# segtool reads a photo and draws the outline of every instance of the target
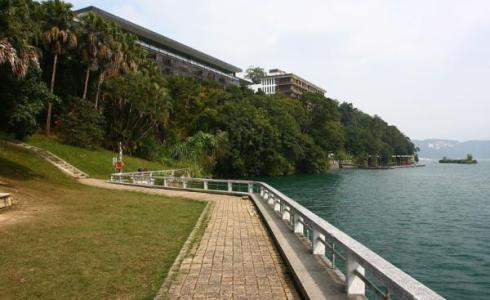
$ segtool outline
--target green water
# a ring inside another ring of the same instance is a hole
[[[459,165],[430,163],[424,168],[419,168],[388,170],[338,170],[324,175],[296,176],[264,179],[269,183],[370,248],[412,276],[448,299],[490,299],[490,161],[483,161],[476,165]]]

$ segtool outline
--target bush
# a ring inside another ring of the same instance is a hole
[[[59,125],[59,133],[60,137],[64,143],[86,148],[93,148],[101,144],[103,140],[104,134],[103,126],[104,122],[103,116],[96,111],[93,104],[85,100],[78,98],[73,98],[68,101],[72,104],[71,108],[68,112],[61,116],[61,122]]]
[[[0,128],[14,135],[16,139],[23,140],[39,129],[38,117],[42,111],[46,101],[57,102],[58,98],[50,93],[44,82],[41,81],[39,71],[30,71],[24,79],[20,80],[13,78],[8,74],[0,72],[0,96],[2,105],[0,105],[0,119],[5,121],[0,124]]]

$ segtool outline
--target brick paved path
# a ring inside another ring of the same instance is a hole
[[[257,215],[255,208],[250,200],[245,200],[235,197],[219,198],[213,207],[208,225],[200,242],[183,261],[179,273],[170,288],[169,293],[169,299],[298,299],[297,294],[280,256],[273,244],[268,232]]]

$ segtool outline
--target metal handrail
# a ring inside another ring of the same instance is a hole
[[[307,239],[312,235],[311,245],[313,254],[322,255],[328,260],[325,251],[325,245],[332,250],[332,267],[335,267],[335,255],[346,262],[346,286],[348,294],[365,294],[365,286],[372,288],[378,295],[382,291],[370,282],[366,282],[365,270],[383,284],[387,292],[382,294],[384,298],[389,298],[389,295],[394,295],[399,299],[444,299],[441,296],[398,268],[393,265],[365,246],[278,190],[266,183],[258,181],[197,178],[187,177],[153,176],[139,177],[137,182],[133,182],[133,173],[117,173],[111,175],[111,182],[124,183],[190,190],[255,196],[270,205],[278,215],[282,219],[290,224],[295,233],[304,236],[304,227],[311,227],[307,232]],[[210,187],[210,183],[221,183],[226,189],[214,189]],[[246,192],[233,185],[245,185]],[[337,252],[336,247],[341,247],[343,254]],[[202,184],[202,186],[191,186],[193,182]],[[332,245],[326,241],[327,236]]]

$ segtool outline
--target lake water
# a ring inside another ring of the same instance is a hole
[[[448,299],[490,299],[490,161],[483,161],[476,165],[440,164],[426,161],[427,167],[418,168],[387,170],[337,170],[324,175],[294,176],[264,179],[269,183],[367,246],[398,267]]]

